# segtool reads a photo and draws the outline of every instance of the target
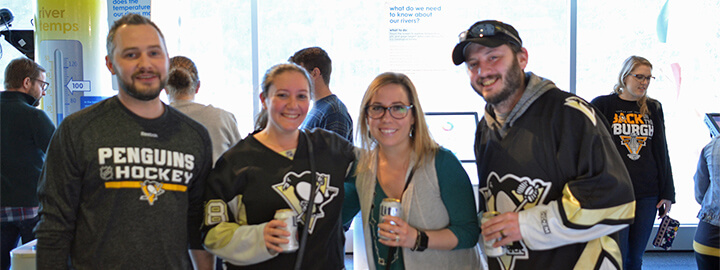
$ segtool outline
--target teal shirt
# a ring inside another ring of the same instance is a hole
[[[373,199],[373,206],[370,215],[369,227],[370,227],[373,246],[373,256],[376,269],[385,269],[387,263],[386,261],[389,250],[389,247],[379,242],[377,231],[378,231],[378,224],[380,224],[380,205],[387,196],[380,185],[375,185],[375,195]],[[402,252],[397,248],[394,256],[390,260],[390,269],[402,270],[404,268]]]

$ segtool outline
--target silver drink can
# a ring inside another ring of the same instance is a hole
[[[495,247],[491,246],[502,238],[491,240],[484,240],[485,254],[489,257],[499,257],[506,254],[506,250],[505,246]],[[489,211],[491,212],[486,212],[482,214],[481,224],[482,224],[494,217],[501,214],[495,211]]]
[[[386,198],[381,202],[380,209],[380,223],[384,222],[384,216],[388,215],[396,217],[402,217],[402,208],[400,199],[392,198]],[[388,240],[396,240],[394,239],[389,239],[382,236],[378,233],[378,235],[381,239]],[[397,225],[393,222],[391,222],[392,225]],[[378,227],[378,231],[380,230]]]
[[[283,249],[283,253],[288,253],[295,252],[299,248],[299,244],[297,232],[297,227],[296,218],[297,216],[292,209],[280,209],[275,212],[274,219],[283,221],[287,224],[285,228],[291,235],[286,239],[290,240],[288,244],[280,244],[279,246]]]

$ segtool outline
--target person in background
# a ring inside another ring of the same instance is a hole
[[[620,240],[624,269],[629,270],[641,269],[643,255],[652,230],[656,214],[661,218],[668,214],[675,199],[675,194],[671,167],[666,140],[663,109],[660,102],[647,96],[647,91],[652,79],[652,65],[647,59],[637,56],[631,56],[625,60],[612,94],[597,97],[591,102],[605,118],[615,145],[622,158],[631,178],[636,202],[634,223],[620,231]]]
[[[168,56],[163,35],[154,23],[141,15],[130,13],[115,21],[108,33],[106,65],[111,73],[117,75],[119,88],[118,94],[68,116],[60,124],[50,143],[38,190],[41,218],[37,228],[37,269],[189,269],[193,266],[187,249],[192,249],[192,256],[205,252],[202,248],[199,229],[202,222],[202,196],[204,181],[212,166],[212,153],[209,134],[203,126],[184,114],[162,103],[158,96],[167,82]],[[210,269],[211,263],[200,268]]]
[[[340,236],[342,230],[340,216],[344,193],[344,183],[347,172],[354,159],[353,145],[335,133],[321,129],[303,130],[298,129],[306,116],[309,107],[313,84],[310,76],[304,68],[295,64],[288,63],[272,66],[264,76],[260,98],[263,108],[258,116],[256,125],[259,129],[236,144],[220,158],[207,180],[205,196],[205,221],[202,228],[205,248],[225,261],[226,269],[292,269],[293,265],[303,269],[344,269],[344,258]],[[281,244],[288,244],[289,228],[297,225],[298,244],[306,240],[305,249],[284,253]],[[288,208],[297,217],[295,225],[274,219],[275,211]],[[307,238],[301,235],[307,229]]]
[[[222,109],[213,107],[212,105],[205,105],[194,102],[195,96],[198,92],[200,87],[200,82],[197,68],[194,62],[189,58],[182,56],[175,56],[169,60],[169,69],[168,82],[165,88],[170,102],[170,106],[189,116],[203,125],[208,131],[212,143],[213,161],[213,165],[224,152],[241,139],[237,126],[237,122],[233,114]],[[208,260],[212,263],[215,259],[213,255],[208,252],[201,252],[197,260]],[[206,264],[209,262],[194,262],[196,266]]]
[[[301,126],[302,129],[320,128],[332,131],[351,142],[353,141],[353,121],[345,105],[336,95],[332,93],[329,87],[332,68],[332,61],[326,52],[321,47],[310,47],[297,51],[294,55],[289,58],[289,62],[295,63],[305,68],[311,76],[314,86],[313,95],[314,107],[309,111],[305,120]]]
[[[5,270],[10,267],[10,251],[16,247],[20,237],[23,245],[36,238],[33,229],[38,221],[38,204],[37,187],[47,148],[55,127],[46,113],[36,107],[49,85],[46,81],[45,69],[32,60],[25,58],[20,58],[10,61],[5,71],[4,87],[6,91],[0,93],[0,164],[1,186],[0,218],[1,232],[0,239],[2,243],[0,248],[2,265],[0,269]]]
[[[703,270],[713,270],[720,269],[720,136],[715,136],[703,149],[697,166],[697,170],[694,176],[696,201],[702,206],[697,217],[701,220],[698,224],[694,239],[693,246],[698,269]]]
[[[370,269],[480,269],[479,250],[476,245],[479,233],[474,196],[469,178],[456,156],[448,150],[439,146],[431,137],[415,87],[409,78],[404,74],[388,72],[379,75],[370,84],[362,100],[358,126],[361,145],[355,177],[350,178],[346,186],[346,200],[343,212],[343,221],[347,224],[361,209],[364,235],[365,250],[356,252],[366,254]],[[383,222],[379,204],[386,198],[400,199],[402,213],[401,217],[385,216]]]
[[[632,222],[635,204],[629,175],[599,114],[586,101],[575,95],[558,89],[552,81],[524,71],[529,61],[528,52],[514,27],[503,22],[492,20],[478,21],[460,34],[460,41],[452,51],[454,65],[465,63],[472,88],[486,101],[484,115],[477,127],[475,143],[475,152],[479,181],[480,211],[496,211],[502,213],[481,224],[481,232],[485,241],[497,240],[492,247],[506,246],[506,254],[488,259],[489,269],[600,269],[618,269],[622,267],[617,232]]]
[[[200,88],[200,82],[197,68],[194,62],[189,58],[182,56],[176,56],[170,59],[170,65],[168,78],[168,82],[165,89],[167,93],[171,106],[184,113],[205,126],[211,137],[214,162],[228,149],[240,140],[241,136],[238,130],[237,122],[233,114],[222,109],[213,107],[212,105],[205,105],[194,102],[195,96],[198,92]]]

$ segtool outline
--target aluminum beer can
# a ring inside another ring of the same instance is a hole
[[[505,246],[495,247],[491,246],[502,238],[498,238],[500,239],[488,240],[484,241],[485,252],[486,256],[491,257],[498,257],[506,254],[506,250]],[[490,211],[482,213],[481,224],[482,224],[494,217],[501,214],[496,211]]]
[[[392,198],[386,198],[381,202],[380,209],[380,219],[381,223],[384,222],[384,217],[388,215],[396,217],[402,217],[402,212],[401,203],[400,199]],[[378,235],[381,239],[388,240],[396,240],[394,239],[389,239],[382,236],[378,233]],[[395,222],[391,222],[392,225],[396,225]],[[380,230],[378,227],[378,231]]]
[[[285,228],[291,235],[286,239],[290,240],[288,244],[280,244],[279,246],[283,249],[283,253],[288,253],[295,252],[299,247],[296,218],[297,216],[292,209],[280,209],[275,212],[274,219],[283,221],[287,224]]]

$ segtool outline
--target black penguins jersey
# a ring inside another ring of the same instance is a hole
[[[273,219],[276,210],[289,208],[299,217],[304,216],[309,199],[311,174],[307,141],[301,133],[294,157],[290,159],[268,148],[250,135],[228,150],[219,160],[207,180],[205,218],[203,229],[205,248],[229,263],[229,269],[292,269],[298,252],[276,254],[269,254],[263,239],[262,230],[265,224]],[[340,216],[344,195],[344,182],[347,171],[354,158],[352,144],[333,133],[320,129],[307,132],[312,142],[317,173],[317,183],[314,212],[309,221],[299,218],[297,222],[298,234],[308,225],[308,240],[303,261],[303,269],[342,269],[344,265],[344,256],[340,238],[342,230]]]
[[[536,100],[525,103],[526,109],[503,129],[504,134],[488,125],[488,113],[478,125],[475,145],[481,200],[480,209],[485,211],[518,212],[521,232],[523,239],[508,246],[506,255],[488,260],[490,269],[591,269],[620,268],[621,256],[617,242],[617,231],[633,221],[634,213],[634,199],[631,185],[627,171],[603,123],[603,118],[587,102],[572,94],[553,88],[539,95]]]

